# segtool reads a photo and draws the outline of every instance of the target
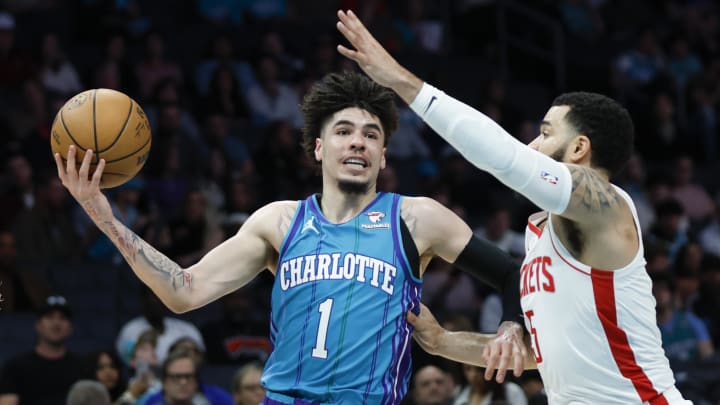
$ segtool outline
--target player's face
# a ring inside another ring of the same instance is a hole
[[[532,148],[560,162],[566,162],[566,157],[572,138],[574,131],[565,120],[564,117],[571,108],[567,106],[554,106],[549,109],[544,118],[540,127],[540,134],[528,145]]]
[[[338,111],[329,118],[323,127],[321,137],[316,139],[315,158],[322,163],[323,178],[337,181],[340,190],[347,193],[362,194],[375,188],[379,171],[386,165],[384,141],[385,137],[379,118],[360,108],[353,107]]]

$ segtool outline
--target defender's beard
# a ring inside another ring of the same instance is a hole
[[[370,184],[367,182],[357,182],[345,180],[338,180],[338,186],[341,192],[350,195],[360,195],[365,193],[369,190]]]

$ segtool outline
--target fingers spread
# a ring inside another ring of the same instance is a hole
[[[87,180],[89,176],[89,172],[90,164],[92,160],[93,151],[88,148],[85,152],[83,160],[78,173],[79,177],[81,181]]]
[[[73,145],[71,145],[68,151],[66,165],[66,172],[70,179],[73,179],[76,175],[77,172],[75,159],[76,155],[76,147]]]
[[[60,178],[63,183],[65,183],[65,170],[63,166],[62,158],[59,153],[54,153],[54,157],[57,168],[58,173],[58,177]]]
[[[525,356],[522,350],[515,343],[513,353],[513,358],[514,362],[513,373],[516,377],[520,377],[523,371],[524,362]]]
[[[494,372],[499,360],[500,355],[498,345],[492,343],[488,346],[490,346],[490,354],[488,357],[486,367],[485,376],[484,376],[487,381],[491,380]]]
[[[105,159],[101,159],[96,168],[93,174],[93,176],[91,180],[91,186],[94,190],[94,188],[99,188],[100,180],[101,182],[102,175],[105,165]]]
[[[347,48],[342,45],[338,45],[337,48],[338,52],[339,52],[344,56],[354,61],[359,62],[359,54],[357,51],[353,50]]]

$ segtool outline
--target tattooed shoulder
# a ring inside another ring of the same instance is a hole
[[[573,181],[573,190],[570,204],[570,208],[581,210],[585,213],[592,213],[603,214],[615,209],[620,205],[620,197],[610,182],[605,179],[595,170],[589,167],[573,165],[568,165]]]

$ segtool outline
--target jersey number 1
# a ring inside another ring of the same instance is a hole
[[[320,304],[318,310],[320,313],[320,317],[315,347],[312,349],[312,357],[326,359],[328,354],[326,347],[326,342],[327,334],[331,311],[333,303],[333,299],[329,298]]]

